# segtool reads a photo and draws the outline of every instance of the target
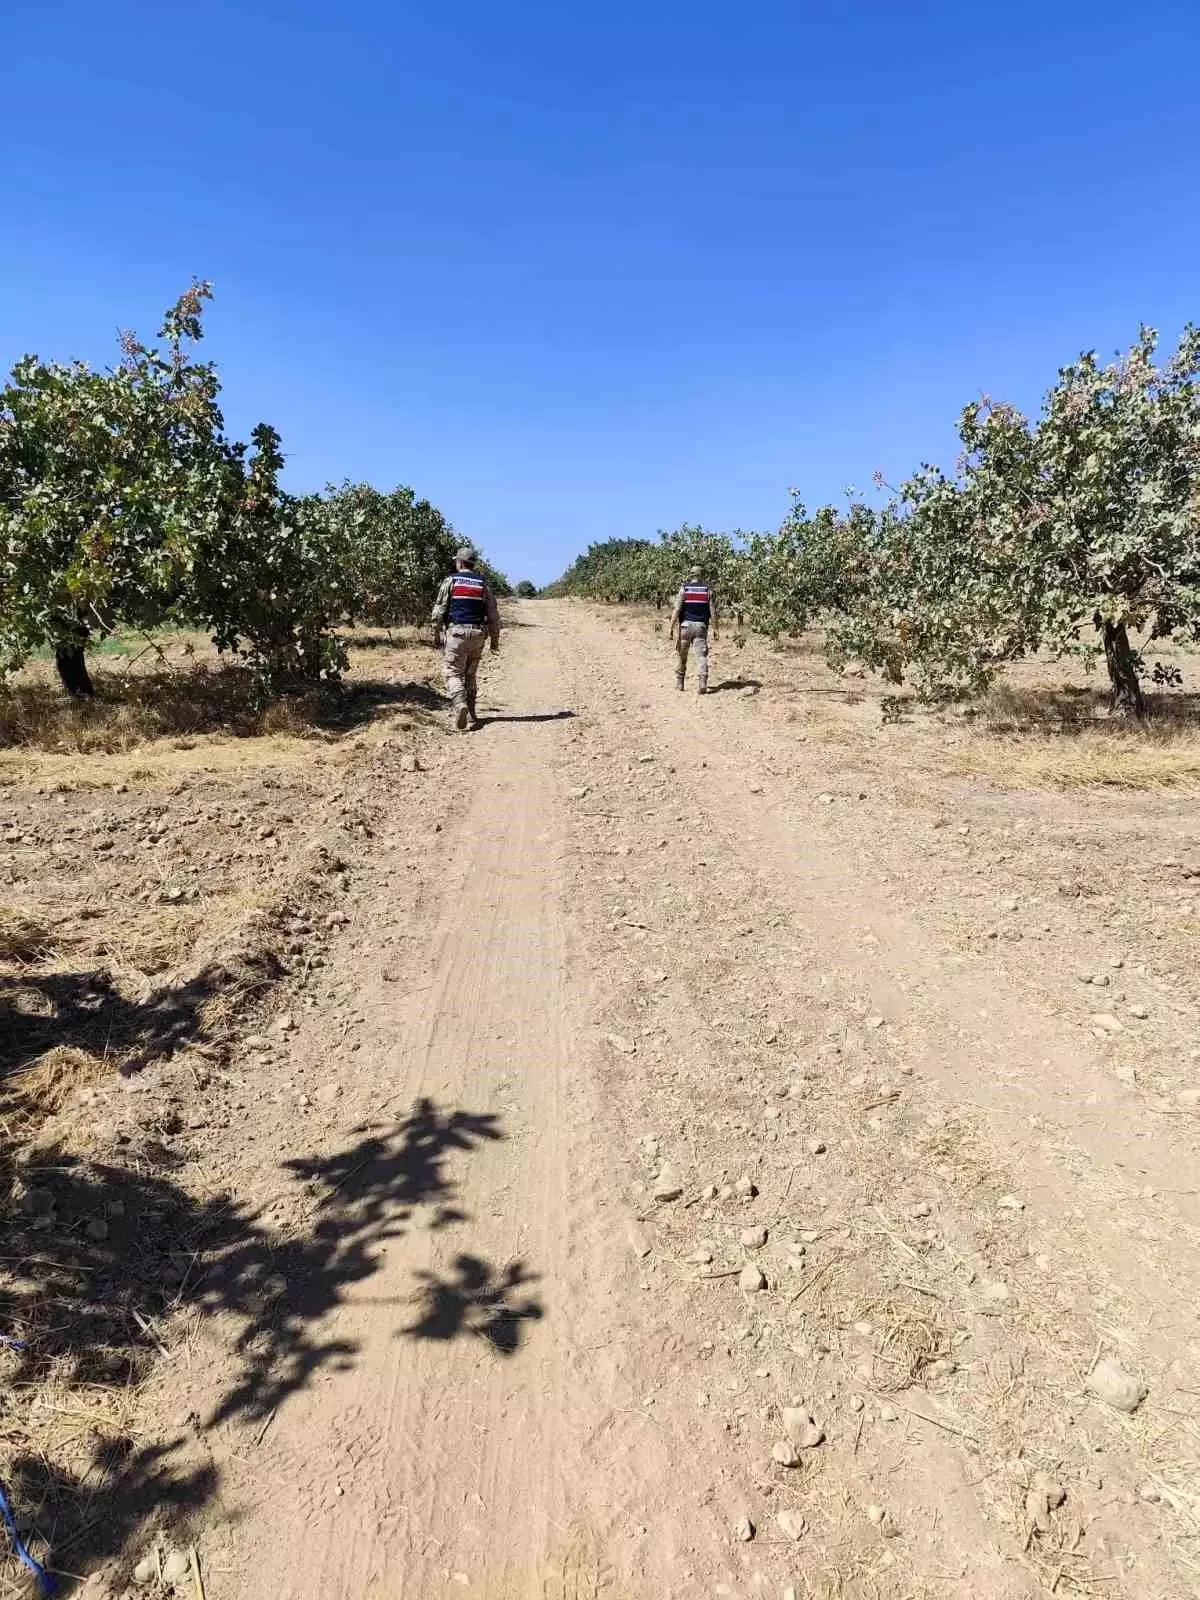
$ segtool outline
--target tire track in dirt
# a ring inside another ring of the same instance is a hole
[[[560,1389],[558,1347],[565,1270],[559,1221],[566,1151],[557,1133],[562,1075],[568,1069],[560,897],[554,879],[555,821],[536,776],[545,727],[516,727],[503,752],[474,752],[473,797],[465,816],[433,845],[442,886],[425,958],[417,969],[390,974],[377,946],[389,928],[387,841],[377,862],[372,903],[358,910],[371,942],[351,958],[365,973],[358,1000],[367,1021],[355,1071],[371,1074],[387,1108],[379,1122],[427,1098],[443,1117],[466,1115],[461,1149],[446,1161],[455,1191],[448,1201],[396,1219],[404,1231],[360,1294],[352,1289],[329,1330],[361,1350],[351,1370],[298,1397],[275,1424],[274,1460],[291,1468],[253,1518],[265,1538],[259,1566],[267,1593],[326,1597],[462,1594],[465,1578],[476,1592],[525,1593],[549,1544],[562,1507],[551,1468],[558,1455],[559,1414],[544,1398]],[[320,1475],[327,1461],[339,1463],[336,1485],[311,1517],[292,1518],[288,1480]],[[374,1435],[355,1459],[339,1446]],[[396,1006],[389,991],[397,987],[417,1002]]]
[[[374,1109],[354,1135],[389,1127],[413,1105],[427,1099],[440,1116],[495,1120],[446,1161],[454,1192],[446,1203],[395,1208],[396,1233],[379,1264],[320,1330],[357,1351],[343,1370],[294,1396],[274,1422],[251,1479],[239,1472],[244,1522],[214,1564],[213,1600],[256,1593],[352,1600],[482,1594],[493,1600],[572,1600],[683,1592],[672,1516],[658,1518],[652,1547],[635,1520],[657,1501],[686,1441],[640,1411],[642,1373],[629,1359],[644,1343],[616,1197],[605,1173],[610,1154],[596,1142],[596,1096],[588,1065],[589,976],[572,944],[562,865],[568,842],[552,759],[565,731],[554,665],[534,630],[509,635],[508,651],[489,673],[484,703],[502,692],[517,720],[496,719],[480,737],[447,744],[469,802],[462,816],[432,843],[439,892],[417,907],[428,920],[425,947],[394,955],[401,925],[388,900],[403,867],[384,838],[355,914],[359,940],[331,982],[359,973],[353,1009],[364,1021],[354,1068],[354,1096]],[[319,1017],[303,1047],[317,1056],[333,1043]],[[254,1567],[254,1584],[221,1580]]]

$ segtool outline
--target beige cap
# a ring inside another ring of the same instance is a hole
[[[477,559],[477,553],[472,547],[464,546],[458,549],[455,554],[456,562],[467,565],[474,564]]]

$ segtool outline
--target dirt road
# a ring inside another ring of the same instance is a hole
[[[561,602],[518,607],[500,659],[487,663],[481,734],[442,742],[419,790],[407,789],[355,886],[353,920],[297,1027],[287,1075],[316,1082],[321,1163],[291,1170],[338,1265],[336,1293],[314,1296],[301,1271],[281,1289],[292,1318],[313,1312],[289,1381],[254,1425],[210,1419],[203,1437],[223,1488],[201,1545],[210,1600],[484,1596],[491,1600],[744,1596],[1178,1596],[1200,1592],[1197,1119],[1158,1108],[1113,1074],[1080,1002],[1071,927],[998,962],[964,960],[949,931],[958,918],[995,919],[987,838],[899,811],[888,792],[849,789],[757,694],[737,682],[703,699],[675,693],[665,641]],[[1096,1358],[1114,1357],[1150,1391],[1127,1413],[1088,1393]],[[1195,1030],[1185,997],[1160,1025]],[[215,1340],[213,1368],[239,1358]]]

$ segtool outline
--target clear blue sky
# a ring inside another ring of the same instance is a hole
[[[0,362],[27,351],[108,361],[118,324],[153,332],[160,311],[195,274],[216,282],[206,349],[222,366],[228,422],[242,435],[261,417],[281,428],[296,489],[346,477],[414,484],[513,576],[549,580],[589,541],[696,521],[719,527],[775,525],[794,483],[813,502],[953,452],[952,419],[980,388],[1029,405],[1081,346],[1112,350],[1149,320],[1173,337],[1200,309],[1200,0],[980,0],[760,0],[756,6],[677,0],[512,3],[271,0],[172,5],[160,0],[0,0],[5,156],[0,189]]]

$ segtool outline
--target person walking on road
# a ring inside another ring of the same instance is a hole
[[[683,691],[689,651],[695,649],[698,693],[704,694],[708,691],[709,640],[717,641],[717,607],[715,597],[700,568],[694,567],[677,595],[671,619],[671,636],[677,651],[676,688]]]
[[[456,571],[442,582],[431,616],[435,646],[443,646],[446,688],[452,705],[454,723],[459,731],[478,728],[480,724],[476,712],[477,675],[485,643],[490,639],[491,651],[498,652],[500,640],[500,621],[495,599],[488,581],[476,570],[478,558],[475,551],[465,546],[456,552]]]

